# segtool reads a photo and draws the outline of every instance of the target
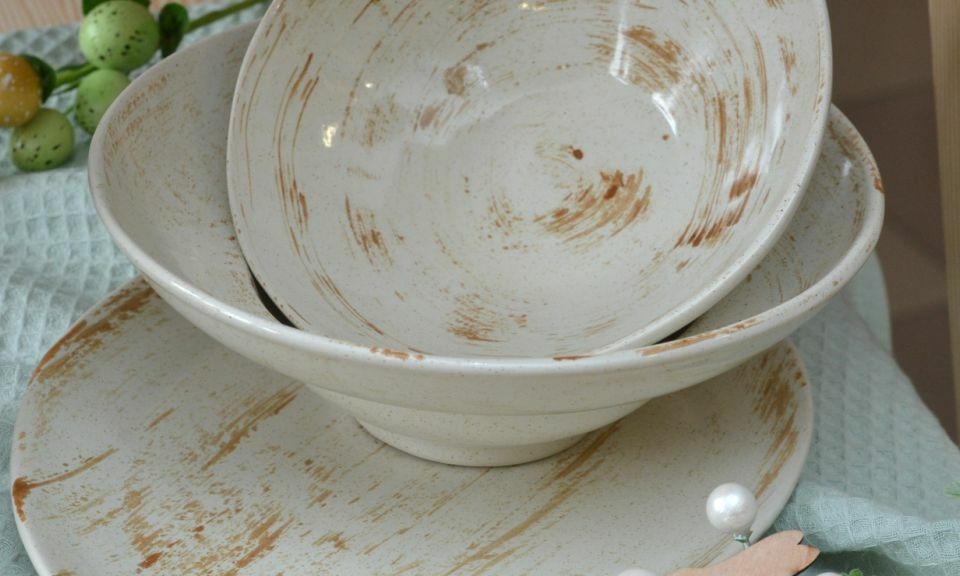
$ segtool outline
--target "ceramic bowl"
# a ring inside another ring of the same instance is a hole
[[[814,165],[829,111],[831,67],[829,29],[824,1],[731,0],[716,2],[433,2],[392,3],[275,1],[258,30],[241,69],[230,127],[227,171],[233,220],[248,263],[268,294],[298,328],[337,340],[431,355],[529,358],[596,353],[656,342],[693,320],[735,287],[775,243],[793,215]]]
[[[90,179],[96,206],[111,235],[165,300],[194,324],[239,354],[302,382],[355,416],[369,432],[398,448],[429,459],[458,464],[511,464],[537,459],[574,443],[582,434],[613,422],[653,398],[696,384],[731,369],[783,339],[819,309],[849,281],[874,248],[881,227],[883,207],[879,176],[869,151],[847,119],[834,110],[815,176],[790,227],[774,251],[752,272],[747,281],[674,342],[596,356],[537,359],[500,359],[427,355],[335,341],[281,324],[267,311],[258,296],[231,223],[224,171],[224,152],[234,83],[252,28],[244,28],[206,41],[163,61],[134,82],[110,110],[94,138],[90,158]]]

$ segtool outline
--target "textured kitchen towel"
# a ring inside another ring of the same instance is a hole
[[[885,294],[877,261],[872,260],[855,281],[835,301],[794,336],[811,375],[817,422],[811,453],[798,488],[776,524],[776,529],[803,529],[811,543],[826,552],[810,574],[829,569],[840,571],[861,567],[867,575],[960,576],[960,501],[946,495],[947,486],[960,479],[960,453],[919,398],[890,355],[890,336]],[[0,487],[0,576],[35,574],[17,535],[9,499],[9,449],[19,398],[36,361],[79,315],[134,274],[133,269],[111,242],[99,222],[88,196],[82,144],[71,166],[43,174],[16,175],[7,161],[5,134],[0,133]],[[57,66],[69,63],[76,57],[75,26],[15,32],[0,37],[0,50],[38,54]],[[255,10],[232,19],[205,34],[255,17]]]

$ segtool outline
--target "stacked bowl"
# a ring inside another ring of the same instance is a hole
[[[824,1],[598,2],[328,3],[276,0],[259,26],[239,29],[176,54],[144,74],[113,104],[91,146],[90,179],[97,209],[115,240],[163,298],[196,326],[239,354],[307,384],[388,444],[426,459],[461,465],[509,465],[543,458],[633,411],[652,398],[704,382],[777,344],[824,306],[858,271],[878,241],[883,211],[882,185],[869,150],[850,123],[830,103],[830,39]]]

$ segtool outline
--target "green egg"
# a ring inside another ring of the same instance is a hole
[[[76,117],[78,125],[88,133],[93,134],[102,117],[113,102],[131,82],[124,73],[108,69],[100,69],[83,78],[77,89],[76,108]]]
[[[58,167],[68,160],[72,153],[74,145],[74,128],[66,116],[61,112],[48,108],[41,108],[31,121],[15,129],[11,139],[11,157],[15,166],[24,171],[41,171]]]
[[[81,50],[88,61],[98,67],[128,72],[147,63],[158,49],[159,43],[159,29],[156,21],[147,8],[130,0],[112,0],[99,5],[85,16],[79,31],[79,42]]]

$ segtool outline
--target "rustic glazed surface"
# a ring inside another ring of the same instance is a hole
[[[462,464],[509,464],[549,455],[575,442],[580,435],[619,419],[650,399],[701,382],[730,369],[786,337],[844,286],[872,252],[882,224],[883,202],[876,166],[860,136],[839,112],[834,111],[815,176],[791,227],[771,254],[738,290],[723,300],[678,339],[664,344],[597,356],[569,356],[536,360],[444,357],[344,343],[283,326],[267,312],[256,293],[230,221],[224,171],[224,151],[233,86],[251,30],[247,27],[188,49],[154,67],[128,89],[98,131],[91,150],[91,185],[98,209],[112,236],[168,302],[204,331],[245,356],[306,384],[359,417],[371,432],[401,448],[427,458]]]
[[[228,574],[432,575],[615,574],[629,565],[642,564],[664,573],[683,566],[703,565],[737,551],[728,538],[710,528],[703,511],[704,498],[716,484],[735,479],[759,494],[758,534],[768,529],[795,486],[812,437],[811,395],[795,350],[786,343],[707,385],[660,399],[558,456],[529,465],[497,469],[448,467],[413,458],[372,439],[350,418],[301,385],[233,354],[194,328],[159,299],[143,280],[134,280],[81,320],[43,359],[27,389],[16,426],[11,469],[12,489],[19,530],[41,575]]]
[[[663,0],[402,2],[286,0],[274,3],[253,40],[237,85],[227,157],[232,214],[249,266],[279,307],[299,328],[331,338],[412,353],[465,356],[534,357],[595,353],[656,342],[703,313],[737,284],[759,262],[787,226],[814,165],[829,110],[831,66],[827,16],[823,0],[741,0],[720,2]]]

